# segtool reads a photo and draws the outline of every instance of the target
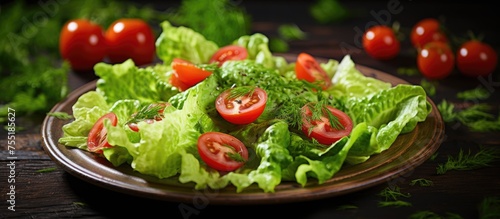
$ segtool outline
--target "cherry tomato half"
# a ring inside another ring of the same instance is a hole
[[[437,80],[442,79],[450,75],[453,69],[455,64],[455,60],[454,55],[450,47],[445,43],[437,41],[433,41],[425,45],[419,52],[417,58],[417,64],[418,68],[422,75],[429,79],[433,80]]]
[[[185,60],[178,58],[174,58],[171,64],[172,68],[175,72],[177,75],[178,80],[190,87],[193,86],[202,81],[206,78],[212,74],[212,72],[198,67],[195,65]]]
[[[484,76],[488,75],[494,71],[497,65],[498,59],[497,52],[489,45],[483,42],[475,40],[471,40],[461,45],[456,54],[457,58],[456,61],[458,70],[464,75],[472,77]]]
[[[215,102],[216,109],[222,117],[230,123],[242,125],[251,123],[257,119],[264,111],[267,100],[267,93],[262,89],[257,87],[253,88],[245,87],[240,87],[238,88],[232,88],[225,91],[220,94],[217,98]]]
[[[423,19],[413,26],[412,31],[411,29],[410,37],[412,44],[415,48],[422,48],[426,44],[432,41],[439,41],[444,43],[448,43],[448,39],[446,35],[442,29],[440,23],[437,19],[431,18]]]
[[[331,85],[331,80],[324,69],[320,66],[316,59],[310,55],[306,53],[300,53],[297,58],[295,66],[295,70],[297,79],[301,80],[305,80],[309,82],[320,82],[324,90]]]
[[[302,107],[302,130],[305,135],[316,140],[320,143],[326,145],[330,145],[345,136],[348,136],[351,132],[353,127],[353,123],[350,117],[345,113],[333,107],[329,106],[325,106],[322,110],[321,114],[317,120],[313,120],[313,112],[311,108],[313,108],[312,104],[307,104]]]
[[[197,147],[201,158],[207,165],[219,171],[233,171],[243,166],[248,159],[248,151],[244,144],[238,139],[231,135],[219,132],[208,132],[201,135],[198,139]]]
[[[214,53],[209,62],[210,63],[218,63],[219,68],[224,62],[231,60],[243,60],[247,58],[248,54],[247,50],[244,47],[236,45],[229,45],[219,49],[219,50]]]
[[[63,59],[68,60],[73,70],[80,71],[90,71],[96,63],[101,62],[107,54],[107,45],[102,28],[97,24],[85,19],[75,19],[67,22],[63,27],[60,33],[59,48],[60,53]]]
[[[142,65],[152,63],[155,56],[155,37],[152,29],[143,19],[124,18],[123,19],[119,19],[112,23],[105,33],[105,37],[109,46],[108,58],[113,63],[120,63],[125,61],[129,58],[133,60],[136,65]]]
[[[107,140],[107,131],[105,127],[104,126],[104,120],[108,118],[111,122],[112,127],[113,126],[117,126],[118,119],[115,113],[111,112],[109,112],[101,117],[95,122],[88,135],[87,144],[88,150],[92,152],[98,153],[102,153],[102,149],[104,148],[111,147]]]
[[[400,42],[397,38],[393,29],[387,26],[383,25],[376,25],[368,29],[363,36],[362,42],[365,52],[372,57],[376,59],[383,60],[387,60],[391,59],[395,57],[399,54],[400,50]]]

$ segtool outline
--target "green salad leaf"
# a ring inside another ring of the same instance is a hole
[[[274,55],[269,51],[268,38],[262,34],[245,35],[232,42],[248,49],[249,57],[243,60],[225,62],[222,66],[214,68],[212,74],[201,82],[182,92],[175,89],[168,82],[171,72],[167,64],[174,58],[180,57],[201,64],[206,63],[210,54],[219,47],[198,33],[185,27],[175,27],[165,20],[162,24],[164,31],[156,45],[164,63],[153,67],[135,67],[131,60],[118,64],[99,64],[94,68],[100,78],[96,90],[83,94],[73,106],[74,120],[63,127],[64,136],[58,141],[65,145],[86,150],[87,135],[97,119],[108,112],[114,112],[118,118],[118,124],[113,127],[108,119],[104,121],[108,141],[113,147],[103,149],[103,156],[115,166],[130,165],[136,172],[162,179],[171,178],[183,183],[193,183],[195,189],[220,189],[230,185],[236,186],[236,192],[241,192],[254,184],[264,191],[272,193],[284,181],[306,186],[310,182],[323,183],[331,178],[347,164],[353,165],[364,162],[372,156],[388,149],[400,134],[412,131],[418,123],[424,121],[431,110],[425,91],[421,86],[404,84],[394,86],[390,84],[362,74],[348,55],[340,61],[330,60],[320,66],[332,76],[333,86],[325,91],[313,83],[294,78],[293,63]],[[352,132],[331,145],[323,145],[305,136],[301,129],[301,107],[312,102],[334,105],[349,115],[354,125]],[[212,131],[227,133],[241,140],[249,150],[249,159],[240,169],[223,174],[211,168],[200,157],[196,148],[199,135]],[[245,125],[234,125],[224,120],[215,109],[215,101],[219,94],[230,88],[247,86],[263,88],[268,95],[265,111],[255,122]],[[151,103],[168,102],[162,114],[163,119],[150,123],[144,120],[137,120],[138,132],[132,131],[126,125],[135,114]]]

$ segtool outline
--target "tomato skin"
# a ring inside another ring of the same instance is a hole
[[[201,158],[207,165],[219,171],[233,171],[243,166],[248,159],[248,151],[244,144],[239,140],[231,135],[219,132],[208,132],[201,135],[198,139],[197,147]],[[243,160],[241,161],[237,161],[228,157],[225,153],[238,153]]]
[[[152,63],[155,57],[155,37],[152,28],[143,19],[129,18],[115,20],[106,31],[105,37],[109,46],[108,59],[113,63],[120,63],[125,61],[130,58],[138,66]]]
[[[382,25],[376,25],[368,29],[363,36],[362,41],[363,47],[366,53],[370,56],[376,59],[381,60],[387,60],[395,58],[399,54],[400,50],[400,42],[397,38],[392,28]]]
[[[302,130],[305,135],[311,138],[315,139],[320,143],[326,145],[330,145],[334,143],[343,137],[348,136],[351,132],[353,128],[353,123],[350,117],[345,113],[335,108],[330,106],[326,106],[326,109],[330,111],[332,115],[338,118],[338,120],[343,127],[343,129],[337,129],[331,126],[325,111],[320,119],[312,121],[311,122],[312,112],[309,104],[304,105],[302,108]]]
[[[257,87],[253,90],[251,98],[249,94],[233,99],[228,98],[232,89],[229,89],[221,93],[217,98],[215,102],[216,109],[223,118],[227,121],[234,124],[241,125],[249,124],[255,121],[263,112],[265,108],[267,100],[267,93],[262,89]],[[247,106],[248,103],[251,106]]]
[[[108,50],[102,27],[97,24],[85,19],[75,19],[67,22],[63,27],[60,33],[59,44],[59,51],[63,59],[69,61],[73,70],[78,71],[89,71],[93,70],[93,66],[104,59]]]
[[[88,135],[87,142],[87,146],[89,151],[97,153],[103,153],[102,150],[103,148],[107,148],[111,147],[107,140],[107,131],[105,127],[104,126],[104,120],[108,118],[111,122],[111,126],[116,126],[118,121],[118,119],[115,113],[111,112],[108,113],[102,116],[95,122]]]
[[[421,20],[416,24],[412,28],[410,35],[411,42],[414,47],[420,49],[426,44],[433,41],[437,41],[445,43],[448,43],[448,39],[446,35],[442,29],[440,23],[437,19],[433,18],[426,18]]]
[[[247,58],[248,54],[247,50],[244,47],[236,45],[229,45],[219,49],[219,50],[214,53],[209,62],[210,63],[218,63],[219,68],[225,62],[231,60],[243,60]]]
[[[179,80],[179,77],[176,71],[175,72],[174,70],[169,79],[169,83],[175,87],[181,92],[186,90],[192,87]]]
[[[445,43],[437,41],[433,41],[425,45],[419,52],[417,58],[417,66],[422,75],[428,79],[435,80],[443,79],[450,75],[454,68],[455,62],[455,58],[453,53],[450,47]]]
[[[212,74],[212,72],[203,69],[198,67],[195,65],[185,60],[178,58],[174,58],[171,64],[173,70],[176,72],[178,80],[185,84],[185,85],[190,87],[193,86],[202,81],[206,78]]]
[[[297,60],[295,66],[295,70],[297,79],[301,80],[305,80],[312,83],[319,81],[322,85],[323,90],[327,88],[331,85],[331,80],[324,69],[320,66],[316,59],[310,55],[306,53],[301,53],[297,56]]]
[[[461,45],[457,52],[456,56],[457,68],[463,75],[471,77],[486,76],[492,73],[495,69],[497,65],[498,59],[497,53],[490,45],[480,41],[474,40],[470,40]]]

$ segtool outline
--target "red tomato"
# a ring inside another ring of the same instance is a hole
[[[239,140],[231,135],[219,132],[208,132],[201,135],[198,139],[197,147],[201,158],[207,165],[219,171],[233,171],[243,166],[248,159],[248,151],[244,144]]]
[[[348,136],[351,132],[353,127],[353,123],[350,117],[345,113],[335,108],[330,106],[326,106],[322,111],[320,116],[318,120],[313,120],[313,113],[311,109],[312,105],[306,104],[302,109],[302,130],[307,136],[316,140],[321,144],[330,145],[345,136]],[[336,117],[335,121],[330,121],[331,116]]]
[[[88,150],[92,152],[101,153],[103,148],[111,147],[107,140],[107,131],[105,127],[104,126],[104,120],[108,118],[111,122],[112,127],[113,126],[117,126],[116,125],[118,121],[116,114],[112,112],[109,112],[101,117],[95,122],[88,135],[87,144]]]
[[[440,23],[437,19],[431,18],[427,18],[420,21],[415,25],[413,27],[411,31],[410,36],[412,44],[415,48],[420,48],[426,44],[432,41],[438,41],[446,43],[448,42],[448,38],[442,29]]]
[[[219,50],[214,53],[209,62],[212,63],[218,63],[218,66],[220,66],[225,62],[231,60],[243,60],[247,58],[248,54],[246,48],[236,45],[229,45],[219,49]]]
[[[248,89],[243,92],[237,92],[236,88],[232,88],[225,91],[220,94],[217,98],[215,103],[216,109],[222,117],[230,123],[242,125],[251,123],[257,119],[262,113],[264,111],[267,100],[267,93],[261,88],[256,87],[252,89]]]
[[[179,58],[174,58],[171,64],[172,65],[172,69],[176,72],[177,76],[177,77],[181,82],[190,87],[193,86],[202,81],[206,78],[211,75],[212,72],[198,67],[195,65],[185,60],[183,60]]]
[[[497,65],[498,60],[497,56],[497,52],[489,45],[483,42],[475,40],[471,40],[461,45],[456,54],[457,58],[457,67],[460,72],[464,75],[474,77],[482,76],[486,76],[493,72]]]
[[[297,79],[301,80],[305,80],[309,82],[320,82],[324,90],[331,85],[331,80],[328,76],[326,72],[319,64],[315,58],[310,55],[306,53],[300,53],[297,58],[295,66],[295,70]]]
[[[79,71],[87,71],[92,70],[95,64],[102,61],[106,55],[107,51],[107,44],[101,26],[85,19],[77,19],[75,20],[71,20],[64,25],[60,33],[59,48],[60,53],[63,59],[68,60],[74,70]]]
[[[419,52],[417,58],[417,65],[420,72],[427,78],[433,80],[443,79],[444,78],[451,74],[455,64],[454,55],[450,47],[445,43],[437,41],[433,41],[425,45]]]
[[[383,60],[387,60],[391,59],[395,57],[399,54],[400,50],[400,42],[397,38],[394,31],[390,27],[382,25],[377,25],[368,29],[363,36],[362,42],[365,52],[372,57],[376,59]]]
[[[128,59],[132,59],[136,65],[142,65],[152,63],[155,56],[155,37],[152,29],[146,22],[141,19],[127,18],[117,20],[109,26],[105,34],[105,37],[109,46],[108,58],[113,63],[121,63]]]

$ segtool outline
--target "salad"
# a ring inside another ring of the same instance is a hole
[[[319,63],[310,55],[303,53],[298,55],[296,63],[270,53],[267,36],[259,33],[242,36],[231,45],[220,47],[189,28],[172,26],[168,21],[163,21],[161,34],[156,41],[156,52],[162,62],[151,66],[138,67],[130,60],[117,64],[99,63],[93,67],[98,78],[96,89],[81,95],[72,107],[74,120],[63,126],[63,136],[59,139],[59,143],[101,155],[115,166],[130,165],[135,171],[162,179],[176,177],[180,183],[194,183],[196,189],[234,187],[238,193],[255,184],[265,192],[273,192],[281,182],[296,182],[304,187],[309,180],[315,180],[320,184],[333,177],[343,166],[359,164],[389,148],[399,135],[410,132],[421,122],[426,119],[432,109],[422,86],[403,84],[395,85],[365,76],[356,69],[351,57],[347,55],[340,61],[331,59],[324,63]]]

